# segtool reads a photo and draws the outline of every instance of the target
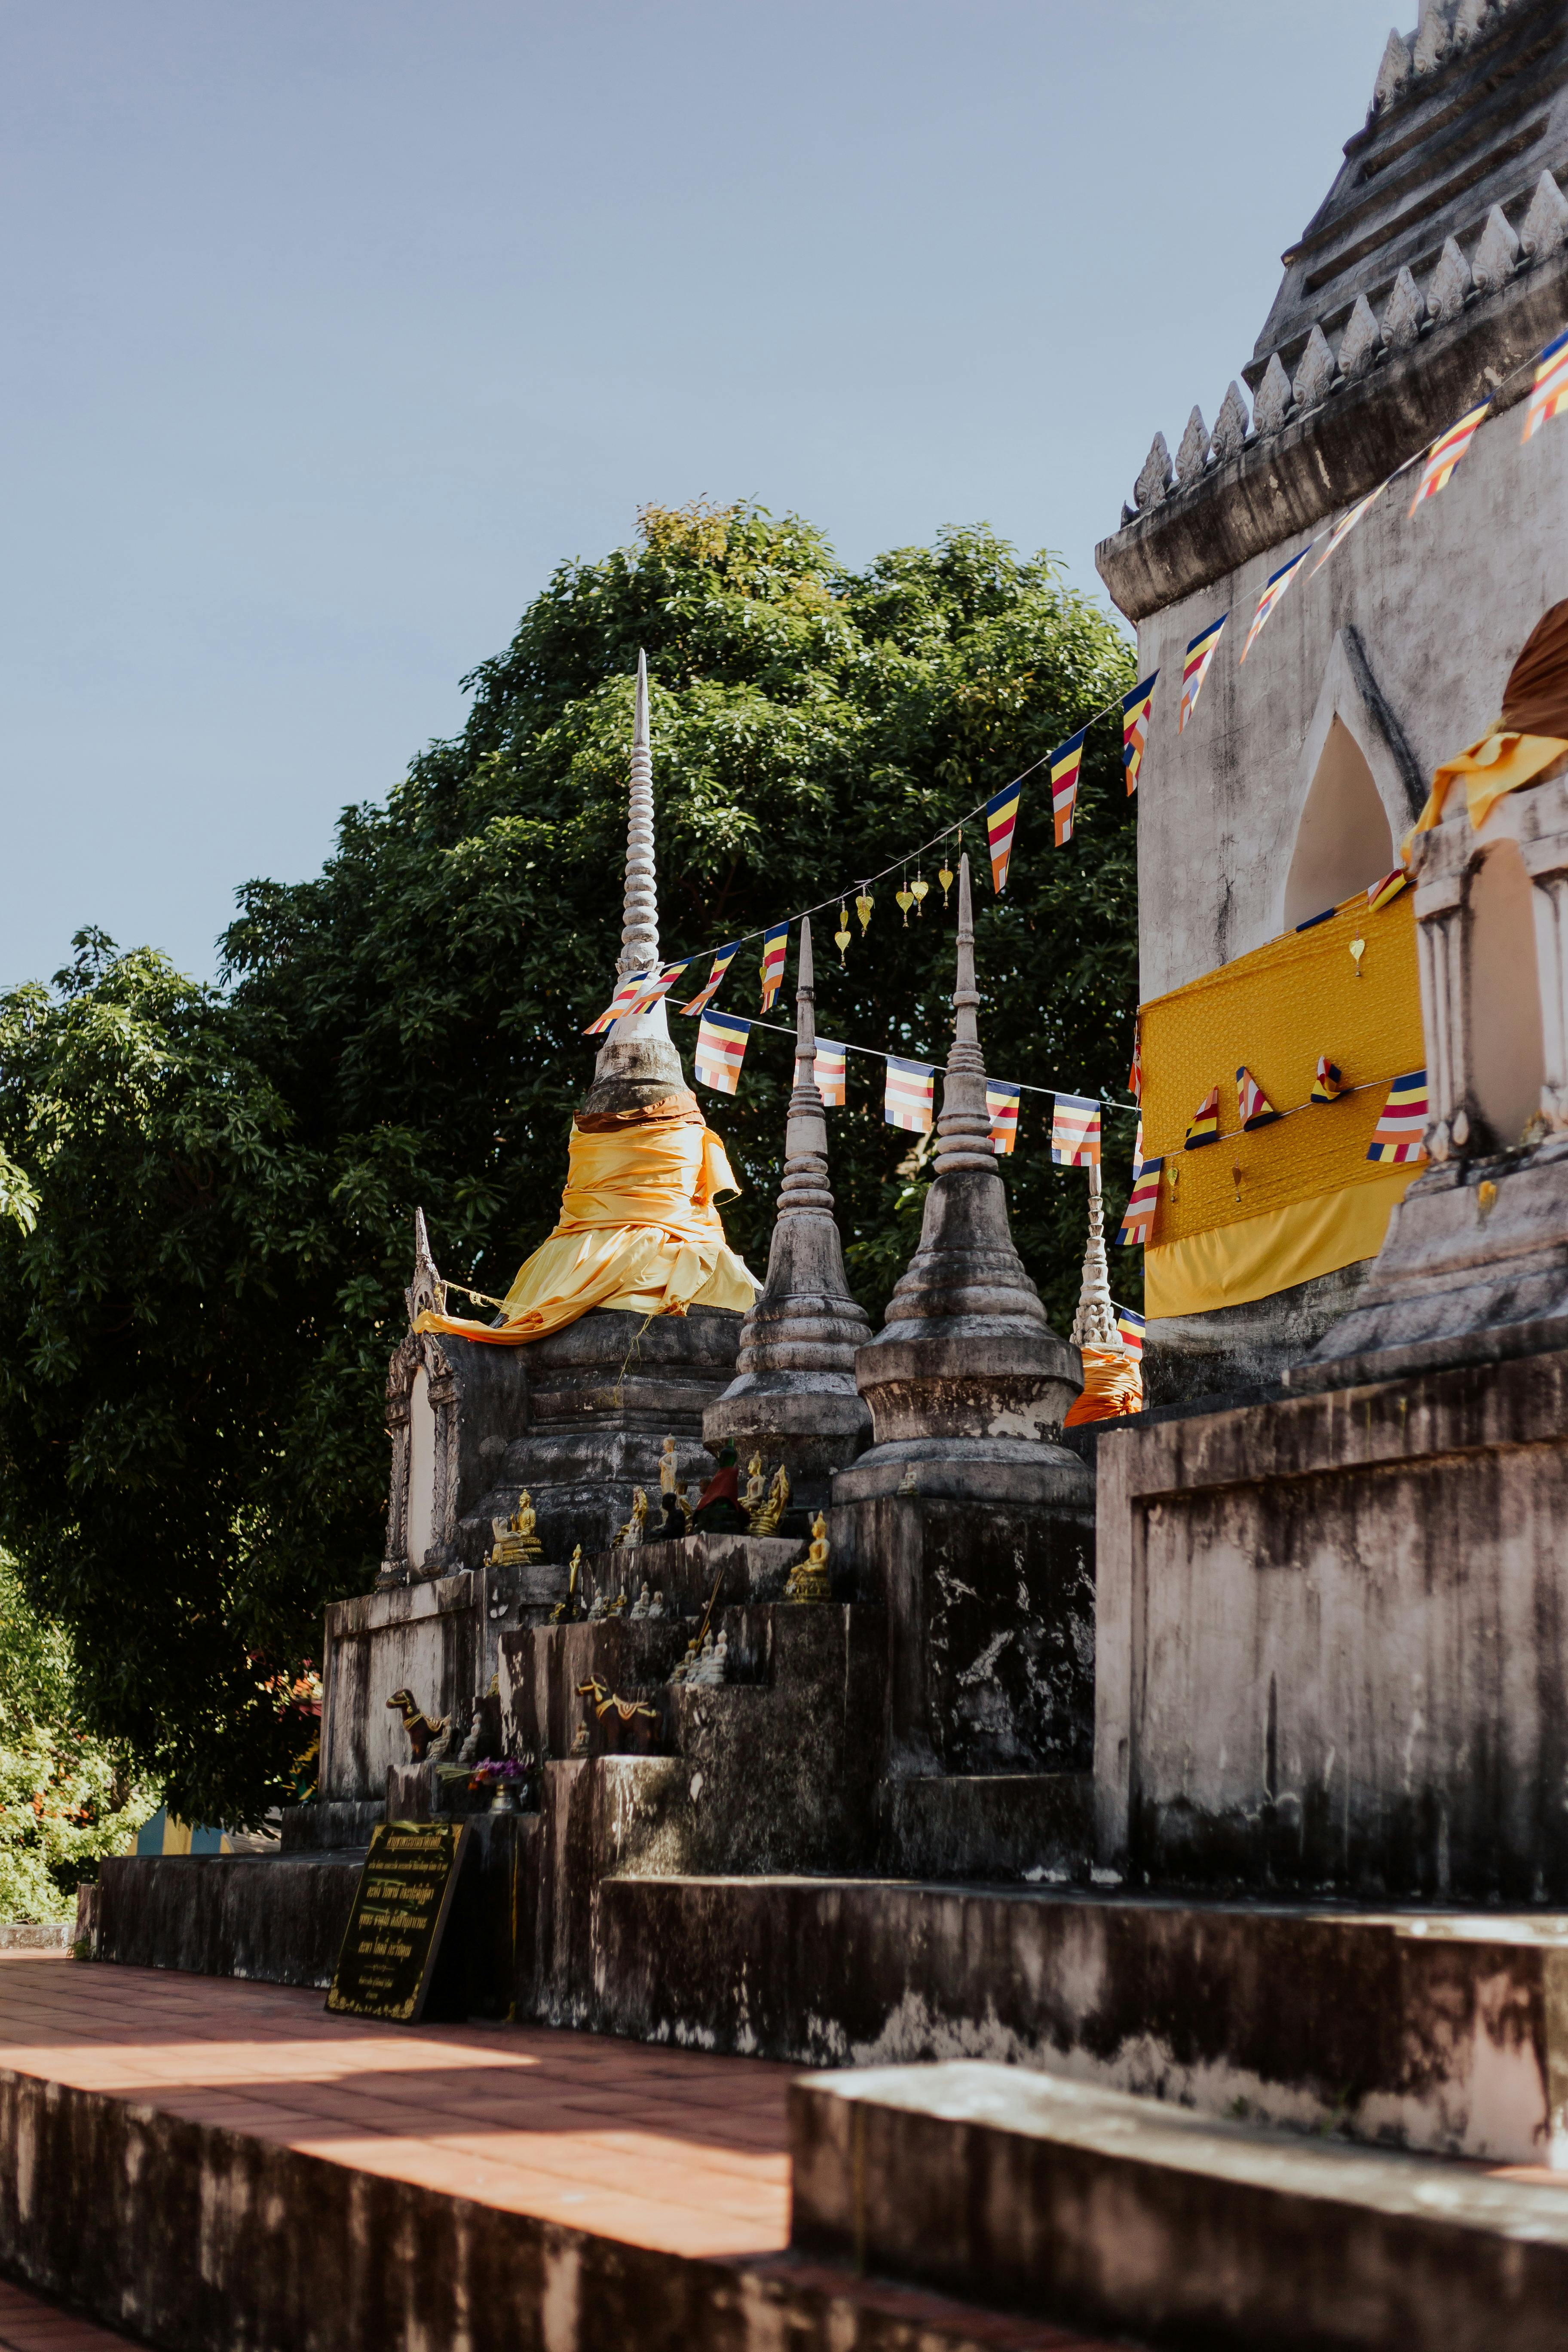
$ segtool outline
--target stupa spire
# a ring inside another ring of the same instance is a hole
[[[1098,1161],[1089,1165],[1089,1227],[1079,1300],[1070,1335],[1073,1345],[1118,1349],[1121,1345],[1109,1285],[1109,1271],[1104,1235],[1101,1171]]]
[[[636,681],[621,943],[616,980],[656,967],[659,960],[652,757],[646,654],[639,648]],[[695,1098],[688,1095],[680,1059],[669,1034],[667,1008],[662,999],[645,1013],[625,1015],[608,1033],[595,1060],[594,1084],[582,1109],[590,1116],[620,1115],[681,1093],[695,1111]]]
[[[869,1338],[869,1321],[849,1292],[829,1184],[826,1111],[816,1078],[815,983],[810,919],[801,920],[797,976],[795,1073],[786,1119],[784,1166],[764,1286],[742,1326],[736,1380],[704,1414],[704,1438],[711,1452],[727,1444],[786,1466],[795,1506],[812,1510],[826,1505],[831,1474],[852,1461],[869,1436],[870,1416],[855,1386],[856,1352]]]

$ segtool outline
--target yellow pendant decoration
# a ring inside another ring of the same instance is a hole
[[[950,893],[955,876],[944,858],[944,862],[938,874],[938,880],[942,889],[944,909],[948,908]]]
[[[911,894],[915,902],[917,918],[923,916],[923,899],[929,892],[930,886],[918,870],[917,875],[910,887]]]
[[[838,926],[834,937],[840,954],[842,967],[847,962],[846,951],[851,937],[846,906],[842,900],[838,912]]]
[[[855,901],[862,929],[862,934],[868,933],[873,909],[873,899],[869,889],[863,886]]]
[[[902,912],[904,929],[908,927],[910,907],[915,903],[912,892],[908,888],[907,878],[895,894],[896,902]]]

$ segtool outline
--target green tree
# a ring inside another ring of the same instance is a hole
[[[497,1293],[554,1222],[570,1120],[593,1065],[583,1026],[605,1003],[618,946],[632,679],[638,646],[649,656],[665,951],[696,955],[845,888],[965,814],[1126,688],[1127,645],[1100,611],[986,530],[954,530],[846,574],[811,525],[750,509],[647,509],[633,546],[558,570],[503,653],[478,668],[465,730],[419,757],[384,806],[346,811],[332,859],[305,885],[248,884],[226,940],[226,992],[197,991],[147,953],[119,958],[89,934],[73,973],[0,1004],[0,1145],[40,1202],[36,1232],[9,1227],[0,1317],[0,1523],[40,1594],[76,1630],[99,1718],[159,1763],[187,1817],[247,1819],[282,1780],[297,1725],[277,1719],[264,1684],[310,1656],[324,1599],[364,1588],[378,1559],[386,1465],[380,1390],[400,1326],[413,1205],[424,1202],[443,1272]],[[1007,895],[991,896],[983,825],[964,835],[975,865],[983,1040],[994,1076],[1123,1098],[1135,1002],[1135,837],[1113,723],[1091,734],[1073,843],[1053,851],[1047,785],[1029,782]],[[838,963],[837,900],[815,924],[820,1026],[832,1036],[941,1062],[950,1031],[953,922],[927,856],[923,911],[900,919],[890,877]],[[851,1057],[850,1107],[832,1116],[833,1177],[857,1285],[876,1312],[911,1247],[926,1175],[882,1116],[878,1066]],[[1058,1327],[1071,1316],[1084,1238],[1084,1177],[1050,1166],[1040,1097],[1030,1096],[1007,1176],[1018,1244]],[[725,1221],[756,1271],[765,1263],[792,1066],[787,1037],[756,1029],[738,1098],[709,1103],[746,1188]],[[1122,1204],[1132,1125],[1108,1123],[1110,1209]],[[755,1011],[755,950],[745,949],[720,1002]],[[1118,1282],[1136,1304],[1135,1258]]]

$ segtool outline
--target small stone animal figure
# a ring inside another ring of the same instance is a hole
[[[634,1487],[632,1515],[619,1528],[613,1538],[612,1549],[640,1545],[645,1539],[648,1510],[647,1491],[640,1487]]]
[[[633,1605],[629,1614],[633,1620],[644,1620],[650,1614],[650,1588],[647,1580],[642,1583],[637,1600]]]
[[[413,1693],[405,1687],[401,1687],[385,1701],[387,1707],[400,1709],[404,1727],[410,1738],[413,1762],[429,1761],[432,1742],[438,1740],[447,1728],[446,1718],[431,1718],[421,1712]]]

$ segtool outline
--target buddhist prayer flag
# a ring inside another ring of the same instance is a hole
[[[1568,331],[1547,345],[1540,356],[1521,439],[1527,442],[1542,425],[1556,415],[1568,399]]]
[[[1228,618],[1226,613],[1188,643],[1184,664],[1182,694],[1178,719],[1178,732],[1184,731],[1188,719],[1195,709],[1199,695],[1221,635]]]
[[[1255,614],[1240,658],[1244,663],[1256,639],[1310,551],[1310,545],[1268,577]]]
[[[1142,1313],[1112,1305],[1118,1328],[1126,1354],[1135,1361],[1141,1361],[1143,1354],[1146,1326],[1146,1318]]]
[[[1366,896],[1369,911],[1377,911],[1388,904],[1408,886],[1410,876],[1401,866],[1367,888]]]
[[[1134,1043],[1128,1083],[1130,1091],[1135,1101],[1141,1103],[1142,1090],[1141,1021],[1135,1020]]]
[[[1143,1162],[1143,1124],[1142,1115],[1139,1116],[1133,1149],[1131,1171],[1132,1181],[1135,1185]]]
[[[769,928],[764,934],[761,969],[762,1011],[764,1014],[771,1010],[784,979],[790,926],[787,921]]]
[[[1310,1099],[1311,1103],[1321,1105],[1331,1103],[1340,1097],[1343,1089],[1342,1072],[1326,1055],[1319,1057]]]
[[[715,1090],[735,1095],[752,1023],[742,1017],[722,1013],[709,1013],[700,1021],[694,1057],[696,1080]]]
[[[1386,479],[1352,506],[1335,527],[1321,555],[1313,569],[1314,577],[1387,487]]]
[[[1274,1122],[1281,1116],[1269,1103],[1261,1087],[1245,1065],[1237,1070],[1236,1078],[1238,1115],[1242,1130],[1250,1131]]]
[[[1100,1163],[1101,1109],[1099,1098],[1082,1097],[1058,1092],[1055,1097],[1051,1150],[1052,1161],[1064,1166],[1088,1166]]]
[[[1143,1162],[1135,1179],[1122,1223],[1117,1236],[1118,1244],[1123,1246],[1146,1244],[1149,1240],[1157,1208],[1163,1169],[1163,1158],[1152,1158]]]
[[[1147,725],[1153,689],[1159,674],[1158,669],[1133,688],[1122,700],[1123,730],[1123,757],[1129,796],[1135,792],[1147,739]]]
[[[674,983],[688,968],[688,961],[662,967],[654,974],[645,976],[628,1009],[633,1013],[643,1013],[664,997]]]
[[[679,1009],[685,1016],[698,1017],[705,1011],[719,989],[738,950],[739,941],[727,945],[717,951],[708,982],[697,996]]]
[[[985,815],[994,891],[999,895],[1005,887],[1021,793],[1021,783],[1014,782],[994,794],[986,804]]]
[[[929,1132],[932,1125],[934,1066],[889,1055],[886,1058],[884,1116],[886,1122],[916,1133]]]
[[[825,1107],[843,1107],[846,1100],[847,1046],[842,1044],[820,1037],[816,1040],[814,1069],[816,1082]]]
[[[988,1079],[986,1091],[987,1108],[991,1120],[991,1137],[994,1148],[998,1156],[1009,1155],[1015,1149],[1021,1094],[1020,1086]]]
[[[1423,1135],[1428,1114],[1426,1072],[1423,1069],[1394,1078],[1366,1155],[1369,1160],[1384,1164],[1403,1163],[1425,1157]]]
[[[1218,1087],[1216,1084],[1208,1093],[1200,1104],[1185,1134],[1184,1148],[1191,1150],[1218,1140]]]
[[[628,975],[619,983],[609,1005],[589,1024],[583,1034],[589,1035],[602,1034],[621,1018],[638,1008],[638,1000],[647,985],[651,982],[657,985],[658,975],[656,970],[645,970]]]
[[[1421,502],[1441,491],[1462,458],[1490,405],[1489,399],[1473,407],[1433,444],[1424,463],[1416,492],[1408,512],[1413,518]]]
[[[1055,846],[1062,846],[1071,838],[1078,782],[1088,726],[1058,747],[1050,756],[1049,766],[1052,797]]]

